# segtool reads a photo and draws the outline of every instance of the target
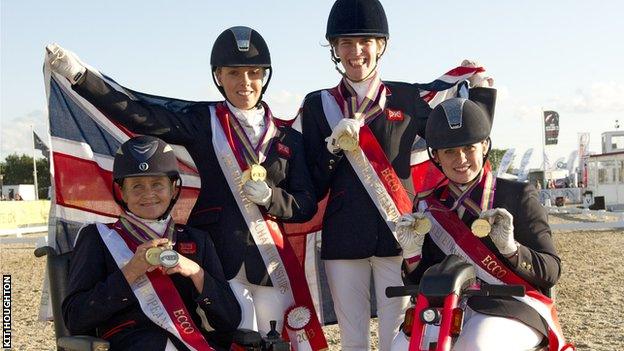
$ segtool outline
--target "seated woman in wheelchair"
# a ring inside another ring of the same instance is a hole
[[[490,133],[493,115],[480,105],[462,98],[454,98],[443,102],[432,111],[427,122],[426,137],[430,158],[446,177],[432,190],[419,194],[415,213],[403,215],[397,223],[398,240],[402,246],[407,268],[406,280],[417,285],[426,269],[443,260],[448,254],[456,253],[475,266],[479,280],[492,284],[520,284],[526,286],[527,294],[524,298],[471,296],[468,301],[463,329],[454,346],[453,350],[527,350],[545,343],[547,339],[557,344],[559,330],[550,299],[543,295],[557,282],[561,272],[561,263],[554,246],[545,211],[541,205],[535,188],[530,184],[496,178],[486,161],[491,147]],[[407,342],[403,334],[395,337],[395,344]]]
[[[154,136],[137,136],[122,144],[115,156],[113,165],[114,197],[124,210],[116,223],[108,224],[97,223],[88,225],[81,230],[70,263],[68,294],[62,305],[63,317],[66,325],[72,334],[93,334],[109,341],[112,350],[210,350],[208,340],[213,344],[236,329],[240,322],[240,307],[227,282],[210,236],[196,229],[175,224],[170,213],[179,195],[181,180],[173,148]],[[202,327],[203,317],[215,331],[208,334]]]

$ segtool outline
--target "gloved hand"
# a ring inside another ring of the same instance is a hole
[[[482,212],[479,218],[486,218],[491,224],[490,238],[498,249],[501,254],[508,256],[516,252],[518,248],[518,244],[515,242],[514,235],[513,217],[505,208],[495,208]]]
[[[70,51],[63,48],[55,43],[46,46],[46,60],[50,65],[52,71],[68,79],[72,85],[79,81],[86,71],[86,67],[81,62],[77,55]]]
[[[349,118],[343,118],[334,128],[331,135],[324,140],[327,142],[327,150],[333,154],[336,154],[343,149],[338,144],[338,139],[345,133],[350,135],[359,141],[359,131],[363,124],[363,121]]]
[[[410,214],[403,214],[398,220],[396,224],[397,239],[402,248],[402,255],[405,260],[422,254],[422,247],[424,242],[425,234],[418,234],[414,229],[414,225],[417,219],[423,218],[425,214],[419,213],[414,213]]]
[[[258,205],[267,206],[270,202],[272,194],[272,190],[265,181],[260,181],[248,180],[243,186],[243,191],[246,197],[251,201]]]
[[[472,76],[468,80],[471,88],[480,87],[492,87],[494,83],[493,78],[485,76],[483,72],[479,72]],[[464,59],[461,64],[461,66],[468,67],[482,67],[482,65],[476,61],[468,60],[469,59]]]

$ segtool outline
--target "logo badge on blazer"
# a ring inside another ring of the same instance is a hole
[[[195,254],[197,250],[197,247],[195,242],[179,242],[177,246],[178,251],[182,254]]]
[[[404,116],[403,111],[399,110],[396,110],[386,109],[387,119],[391,121],[402,121],[404,120]]]
[[[291,156],[291,151],[289,147],[283,144],[278,142],[277,145],[277,150],[280,155],[285,158],[290,158]]]

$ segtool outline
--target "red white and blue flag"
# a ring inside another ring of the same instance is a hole
[[[73,90],[68,80],[54,73],[46,66],[44,70],[45,83],[48,101],[49,116],[52,184],[54,189],[49,223],[49,244],[60,253],[71,251],[79,228],[85,223],[99,222],[108,223],[115,222],[121,210],[112,197],[112,170],[114,155],[120,145],[134,134],[122,126],[113,122],[103,113]],[[320,236],[306,234],[318,231],[323,212],[319,211],[311,223],[285,226],[285,231],[300,261],[304,266],[317,311],[321,314],[322,324],[330,323],[335,320],[328,295],[320,293],[327,288],[325,283],[316,279],[323,276],[316,252],[310,253],[317,249]],[[173,145],[178,158],[184,186],[179,200],[172,212],[176,223],[185,223],[199,193],[200,179],[191,158],[183,147]],[[433,106],[448,97],[455,96],[464,89],[460,83],[474,74],[484,70],[480,68],[457,67],[429,84],[420,84],[423,98]],[[412,158],[413,172],[416,192],[422,191],[435,185],[442,177],[439,171],[428,160],[424,151],[424,143],[422,139],[414,148]],[[145,94],[125,88],[89,66],[90,73],[98,74],[113,87],[133,99],[160,105],[176,112],[198,102],[187,101]]]
[[[49,235],[49,244],[53,246],[61,253],[71,251],[77,231],[84,223],[99,222],[107,223],[114,222],[121,210],[114,200],[112,194],[112,170],[114,156],[119,146],[134,134],[110,120],[100,111],[74,91],[66,79],[50,71],[48,67],[43,67],[48,101],[51,159],[51,166],[54,194],[51,207]],[[180,198],[172,213],[177,223],[185,223],[187,218],[199,192],[200,180],[191,158],[183,147],[174,146],[182,175],[183,187]],[[159,97],[140,93],[122,87],[108,77],[102,76],[109,84],[133,98],[167,106],[172,109],[182,109],[194,103],[192,102]],[[95,69],[90,70],[99,75]]]

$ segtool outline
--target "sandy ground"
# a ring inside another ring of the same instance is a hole
[[[624,350],[624,285],[621,280],[624,275],[624,256],[621,251],[624,246],[624,229],[620,230],[568,232],[558,231],[554,233],[555,242],[563,262],[563,274],[556,290],[556,301],[558,308],[560,321],[566,338],[575,343],[577,350],[594,350],[599,351]],[[12,341],[14,350],[54,350],[54,332],[52,322],[37,322],[38,311],[45,264],[45,259],[38,259],[33,256],[34,245],[26,244],[2,244],[0,248],[1,270],[3,275],[10,274],[12,279]],[[325,327],[331,350],[339,350],[339,334],[336,326]],[[561,223],[578,219],[563,215],[551,215],[551,223]],[[373,339],[376,344],[376,324],[374,320],[371,327]]]

